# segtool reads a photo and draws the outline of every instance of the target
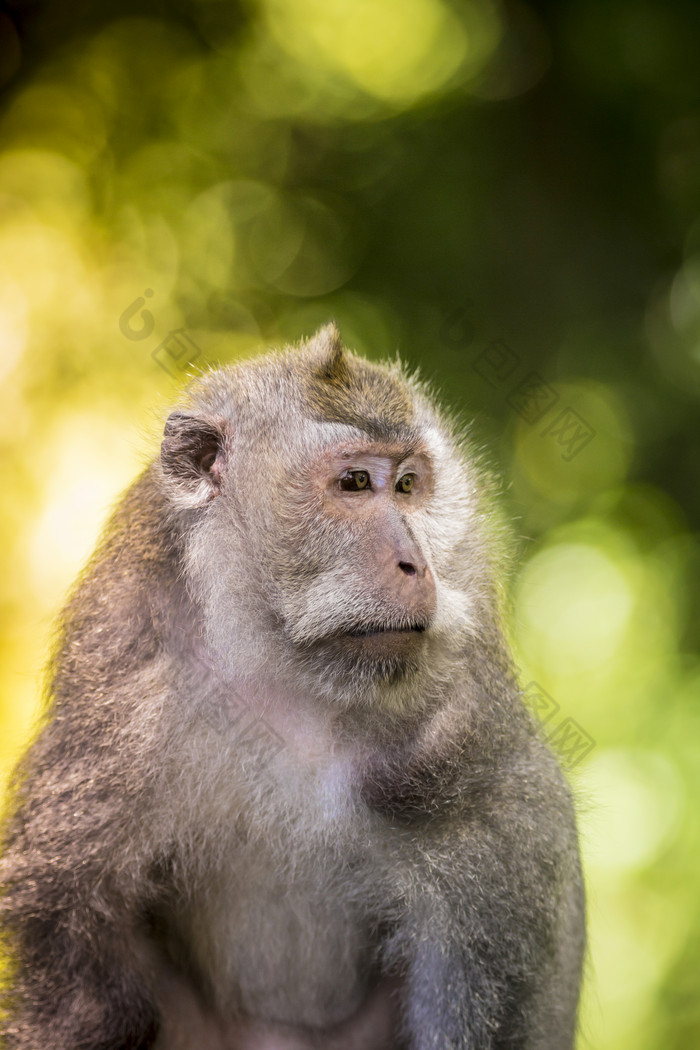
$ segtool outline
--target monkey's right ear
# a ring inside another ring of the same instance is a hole
[[[161,463],[164,476],[181,500],[194,507],[203,506],[219,493],[224,462],[224,435],[217,425],[197,415],[176,411],[171,414],[166,421],[161,449]]]

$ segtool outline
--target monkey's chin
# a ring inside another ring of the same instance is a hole
[[[374,687],[379,684],[393,685],[406,680],[419,671],[421,664],[421,655],[425,642],[425,632],[417,630],[385,630],[380,629],[337,634],[320,641],[307,652],[305,662],[308,668],[315,668],[319,678],[336,695],[354,697],[358,699],[371,695]]]

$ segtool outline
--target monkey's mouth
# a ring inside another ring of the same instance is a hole
[[[352,628],[345,632],[345,635],[354,638],[368,638],[380,636],[405,636],[418,635],[424,633],[427,628],[427,622],[423,621],[416,621],[408,624],[368,624],[362,625]]]

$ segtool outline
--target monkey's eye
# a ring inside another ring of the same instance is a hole
[[[359,491],[371,488],[369,472],[362,470],[348,471],[349,472],[339,479],[339,485],[342,491]]]
[[[399,480],[396,486],[396,492],[409,493],[412,491],[415,481],[416,475],[413,473],[405,473]]]

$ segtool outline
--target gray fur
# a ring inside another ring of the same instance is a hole
[[[566,1050],[573,1045],[583,945],[583,897],[572,805],[564,779],[522,705],[499,623],[488,510],[472,455],[424,388],[397,366],[374,366],[343,350],[331,325],[307,343],[201,377],[166,425],[162,453],[127,492],[63,613],[45,724],[17,771],[0,864],[0,927],[13,964],[0,1023],[0,1044],[7,1050],[137,1050],[334,1048],[364,1050]],[[398,447],[433,464],[429,489],[412,515],[390,506],[363,528],[325,513],[318,473],[330,452],[371,438],[378,456]],[[347,644],[347,633],[378,622],[396,629],[412,626],[417,645],[398,657]],[[262,721],[255,743],[241,729],[242,706]],[[421,570],[397,575],[396,558]]]

